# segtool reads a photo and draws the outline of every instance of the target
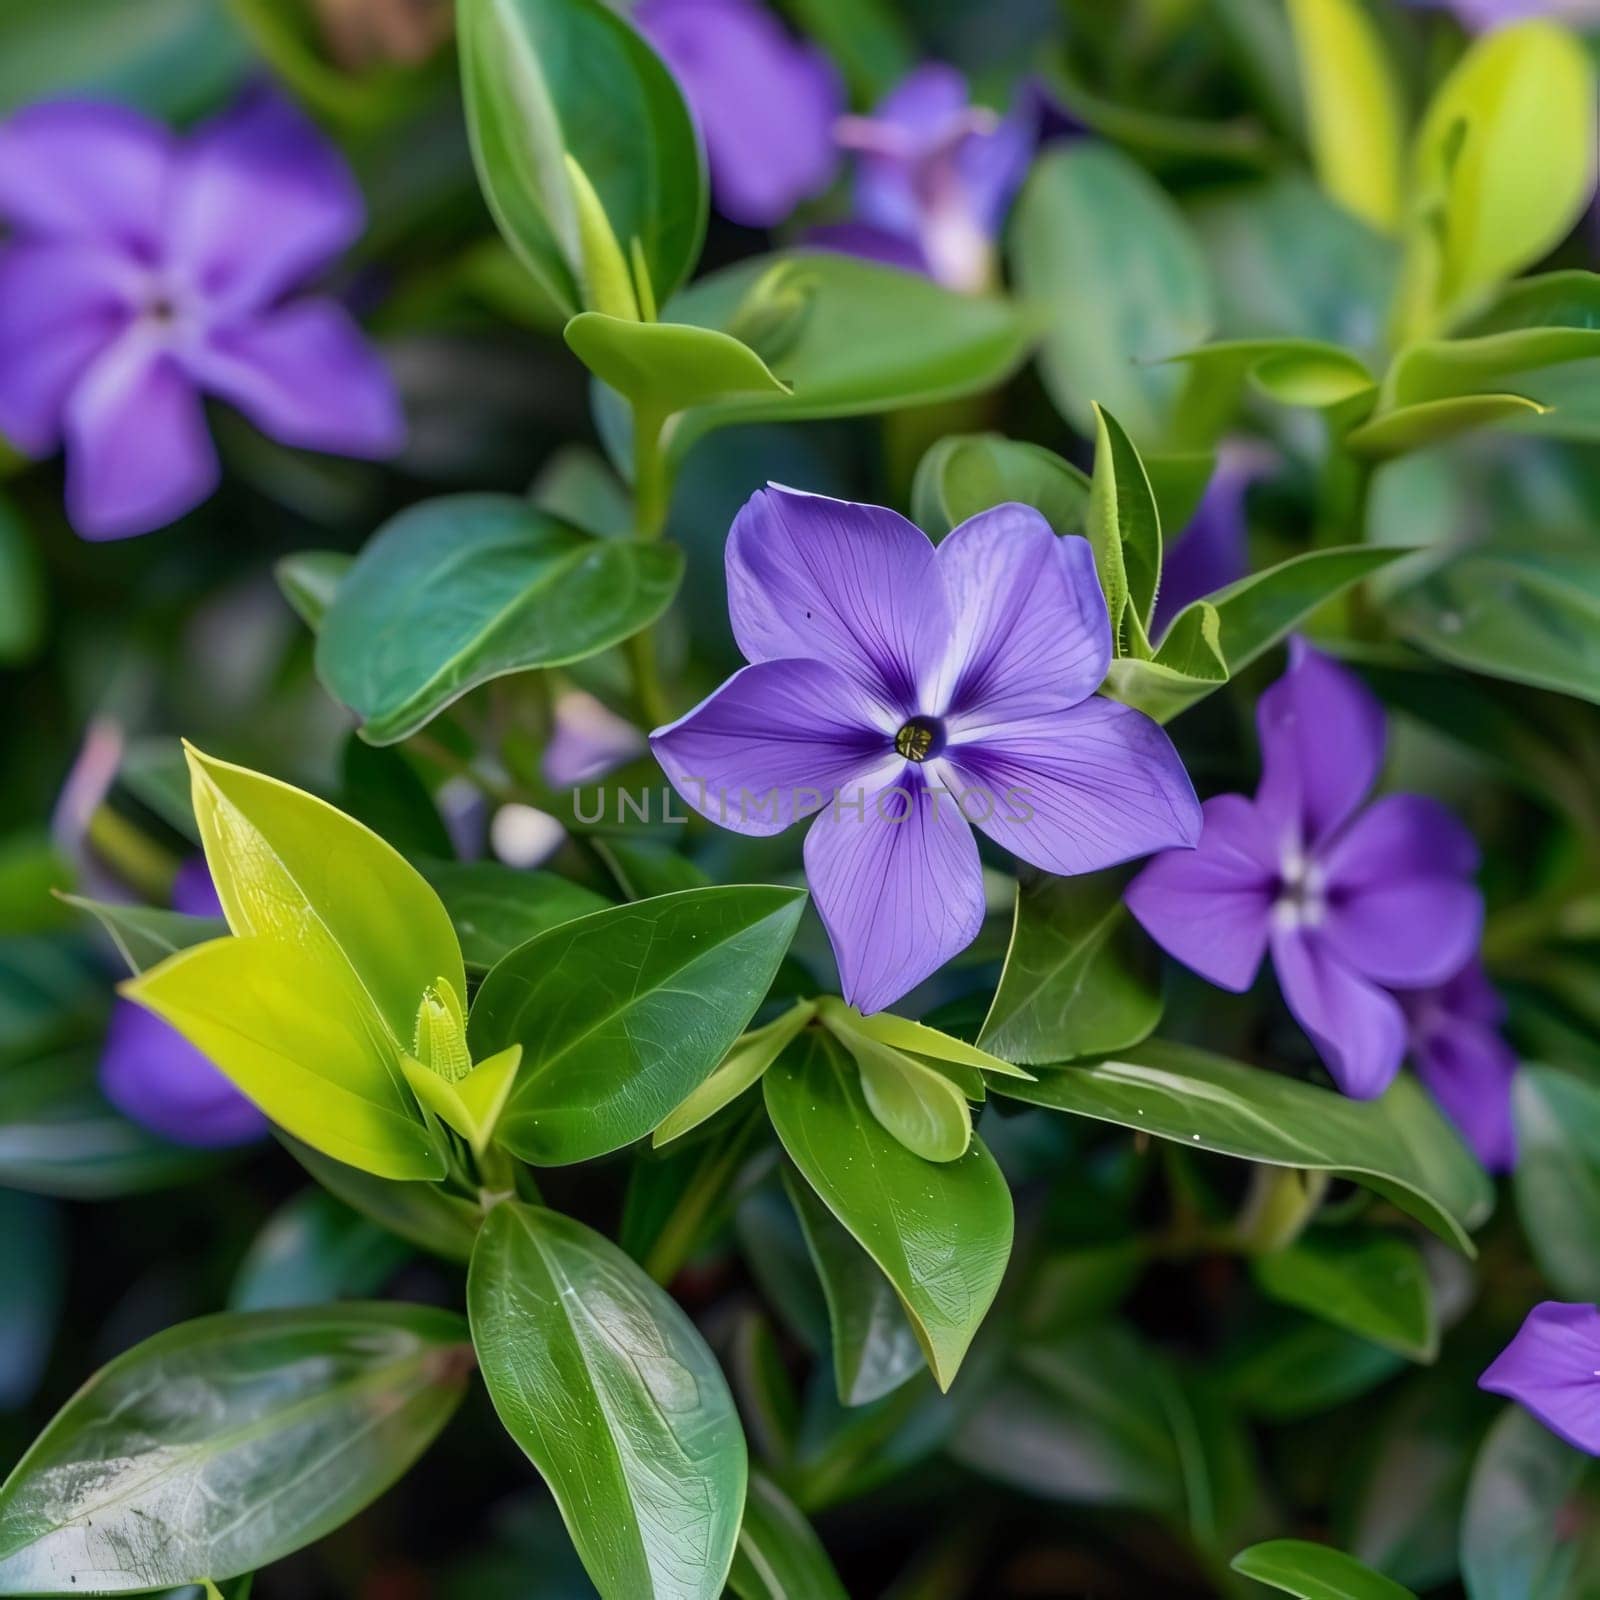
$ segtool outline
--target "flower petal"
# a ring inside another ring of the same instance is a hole
[[[975,838],[953,802],[932,792],[925,776],[909,763],[898,763],[820,814],[807,834],[804,850],[807,877],[838,962],[844,999],[864,1013],[876,1012],[898,1000],[973,941],[984,917],[982,875]]]
[[[147,263],[153,261],[159,248],[168,186],[178,143],[164,126],[139,113],[114,104],[62,101],[26,106],[0,125],[0,216],[19,233],[58,239],[89,239],[109,243]]]
[[[645,752],[648,743],[641,730],[609,709],[594,696],[580,689],[562,694],[554,705],[553,729],[541,761],[542,776],[553,789],[563,790],[596,780]]]
[[[1299,822],[1299,845],[1310,850],[1324,840],[1352,814],[1376,781],[1385,747],[1385,720],[1381,705],[1351,673],[1297,639],[1291,640],[1289,670],[1261,696],[1257,711],[1264,774],[1256,802],[1272,819]]]
[[[1249,569],[1246,500],[1251,485],[1268,471],[1273,458],[1264,448],[1235,441],[1224,441],[1208,485],[1191,518],[1163,556],[1160,583],[1152,624],[1152,637],[1159,638],[1184,607],[1245,577]]]
[[[96,540],[124,537],[159,529],[212,494],[220,474],[198,392],[172,358],[134,329],[121,337],[91,366],[70,397],[65,418],[67,461],[66,501],[70,521],[82,536]]]
[[[828,661],[858,684],[893,718],[919,710],[919,686],[930,683],[949,633],[950,613],[929,539],[911,523],[891,510],[772,486],[754,495],[735,518],[726,551],[730,620],[740,648],[750,662],[802,658]]]
[[[220,918],[224,915],[221,902],[204,855],[189,858],[179,868],[174,880],[171,896],[171,905],[174,910],[189,916]]]
[[[651,747],[668,777],[692,808],[730,830],[757,837],[775,834],[830,802],[838,789],[859,783],[867,773],[894,757],[892,734],[872,725],[873,705],[855,684],[834,666],[815,660],[764,661],[743,669],[683,718],[651,734]]]
[[[1407,1044],[1404,1017],[1396,998],[1350,969],[1318,934],[1274,928],[1271,938],[1272,957],[1279,985],[1291,1013],[1311,1037],[1340,1090],[1355,1099],[1371,1099],[1383,1094],[1397,1073]]]
[[[253,92],[196,131],[182,151],[175,179],[169,234],[170,259],[215,306],[237,311],[262,309],[329,264],[361,235],[366,212],[361,193],[341,154],[292,103],[271,90]]]
[[[968,820],[1019,858],[1055,874],[1090,872],[1170,847],[1193,845],[1201,836],[1202,810],[1171,740],[1152,720],[1126,705],[1096,697],[1068,709],[989,727],[975,742],[952,742],[945,755]]]
[[[101,1085],[108,1099],[125,1115],[176,1143],[218,1148],[254,1139],[267,1131],[267,1118],[199,1051],[168,1024],[132,1001],[119,1000],[112,1012],[101,1062]]]
[[[1329,907],[1321,930],[1350,967],[1389,986],[1416,987],[1440,983],[1460,971],[1476,950],[1483,922],[1482,897],[1469,880],[1477,868],[1478,852],[1472,836],[1444,806],[1424,796],[1394,795],[1379,800],[1354,820],[1322,858]]]
[[[919,242],[867,223],[847,221],[839,223],[819,225],[805,230],[804,242],[807,247],[856,257],[926,276],[930,270],[927,258]]]
[[[1277,874],[1270,851],[1263,849],[1264,829],[1253,805],[1241,795],[1222,795],[1203,803],[1204,827],[1194,850],[1174,849],[1157,856],[1131,883],[1123,896],[1131,913],[1164,950],[1213,984],[1239,993],[1250,988],[1267,946]]]
[[[716,208],[733,222],[763,228],[785,220],[800,202],[826,189],[840,159],[832,128],[844,104],[838,73],[822,53],[795,40],[768,9],[749,0],[646,0],[633,11],[634,23],[658,49],[680,83],[704,135]]]
[[[308,299],[234,325],[220,327],[182,353],[185,365],[198,384],[235,405],[264,432],[290,446],[363,458],[384,458],[397,452],[405,441],[405,424],[396,389],[388,370],[347,312],[329,299]]]
[[[49,454],[60,444],[62,416],[70,391],[100,352],[127,327],[131,314],[123,291],[124,263],[98,243],[66,242],[15,243],[0,251],[0,432],[17,448],[35,457]]]
[[[1516,1137],[1511,1092],[1519,1059],[1494,1028],[1460,1017],[1439,1017],[1414,1036],[1411,1054],[1419,1076],[1486,1169],[1492,1172],[1510,1171],[1516,1162]]]
[[[1515,1400],[1551,1431],[1579,1450],[1600,1456],[1600,1316],[1594,1305],[1545,1301],[1531,1310],[1514,1339],[1479,1378],[1479,1387]]]
[[[1007,503],[974,516],[952,531],[937,549],[937,564],[952,611],[953,635],[933,703],[948,717],[961,719],[961,738],[977,737],[983,727],[1075,706],[1101,686],[1110,665],[1112,645],[1109,616],[1089,543],[1080,537],[1058,537],[1037,509]]]

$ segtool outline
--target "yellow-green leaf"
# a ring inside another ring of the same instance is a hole
[[[411,1057],[401,1057],[402,1071],[419,1102],[468,1140],[474,1153],[481,1156],[488,1147],[500,1114],[511,1091],[522,1055],[521,1044],[514,1044],[470,1068],[463,1076],[452,1080]]]

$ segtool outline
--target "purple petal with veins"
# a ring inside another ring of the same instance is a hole
[[[1478,1380],[1480,1388],[1511,1398],[1567,1443],[1592,1455],[1600,1455],[1600,1311],[1593,1305],[1546,1301],[1532,1308],[1515,1337]]]

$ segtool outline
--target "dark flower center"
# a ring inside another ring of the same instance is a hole
[[[939,755],[946,745],[946,732],[942,719],[918,716],[908,720],[895,735],[895,749],[902,758],[920,763]]]

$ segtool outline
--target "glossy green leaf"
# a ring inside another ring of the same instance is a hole
[[[323,1537],[377,1497],[408,1469],[453,1414],[472,1368],[466,1325],[454,1314],[414,1304],[355,1304],[211,1316],[171,1328],[117,1357],[69,1400],[0,1488],[0,1592],[10,1595],[61,1594],[78,1587],[104,1594],[132,1593],[250,1572]]]
[[[507,674],[573,662],[608,648],[653,622],[670,603],[682,575],[682,552],[670,544],[592,538],[513,497],[470,493],[422,503],[396,516],[369,542],[340,586],[317,642],[317,668],[328,689],[363,718],[362,735],[373,743],[390,744],[419,728],[474,687]]]
[[[1304,1600],[1417,1600],[1412,1592],[1346,1554],[1328,1546],[1295,1539],[1280,1539],[1259,1544],[1239,1553],[1231,1563],[1233,1570],[1262,1584]]]
[[[740,1600],[848,1600],[847,1594],[814,1530],[791,1500],[764,1474],[752,1471],[735,1555],[728,1584]]]
[[[502,1422],[550,1486],[591,1579],[606,1600],[713,1600],[721,1594],[737,1540],[746,1487],[746,1447],[731,1395],[716,1361],[684,1311],[615,1245],[575,1220],[541,1208],[507,1201],[486,1219],[468,1279],[468,1302],[473,1338],[490,1395]]]
[[[345,552],[312,550],[281,558],[274,567],[274,576],[286,600],[305,624],[314,632],[318,631],[344,577],[348,572],[354,558]]]
[[[1183,381],[1181,373],[1159,363],[1202,342],[1212,328],[1213,296],[1207,265],[1187,222],[1166,193],[1130,158],[1104,144],[1077,142],[1055,148],[1036,163],[1019,200],[1011,231],[1011,261],[1023,296],[1049,313],[1049,324],[1041,356],[1041,371],[1054,404],[1081,435],[1094,436],[1096,404],[1110,410],[1142,445],[1167,434]]]
[[[760,1004],[795,931],[805,898],[798,890],[751,886],[693,890],[602,911],[544,933],[511,953],[485,978],[470,1015],[469,1035],[475,1059],[521,1043],[523,1064],[497,1135],[511,1151],[536,1164],[559,1165],[603,1155],[649,1133],[715,1069]]]
[[[468,972],[483,973],[514,948],[548,929],[605,908],[609,903],[602,895],[550,872],[524,870],[486,861],[429,863],[423,867],[424,875],[442,900],[454,926]]]
[[[363,1298],[377,1293],[411,1253],[398,1237],[347,1208],[322,1189],[308,1188],[278,1209],[257,1234],[238,1269],[228,1298],[229,1308],[238,1312],[320,1305],[341,1298]]]
[[[184,948],[226,935],[228,928],[221,918],[199,917],[154,907],[116,902],[97,901],[74,895],[61,895],[63,902],[96,918],[114,944],[132,974],[138,974]]]
[[[1097,406],[1095,466],[1088,513],[1088,532],[1109,611],[1116,655],[1151,656],[1148,625],[1159,581],[1162,558],[1162,531],[1158,508],[1144,465],[1126,432],[1113,416]]]
[[[965,1094],[951,1079],[863,1029],[856,1028],[842,1008],[825,1017],[827,1028],[856,1063],[865,1100],[879,1124],[906,1148],[932,1162],[951,1162],[965,1154],[972,1141],[972,1121]]]
[[[1593,64],[1577,38],[1547,20],[1531,20],[1493,30],[1476,39],[1431,100],[1416,141],[1414,185],[1425,244],[1413,243],[1413,259],[1423,247],[1437,251],[1437,280],[1431,297],[1435,306],[1450,307],[1540,259],[1567,235],[1593,193],[1596,143],[1596,91]]]
[[[1474,1252],[1470,1234],[1489,1214],[1493,1203],[1493,1185],[1425,1094],[1410,1078],[1400,1078],[1380,1100],[1363,1101],[1179,1044],[1151,1040],[1113,1060],[1051,1072],[1036,1082],[995,1085],[1010,1098],[1124,1126],[1149,1135],[1256,1162],[1332,1172],[1377,1191],[1469,1255]]]
[[[936,539],[977,513],[1009,501],[1029,505],[1041,512],[1057,534],[1083,533],[1089,502],[1089,480],[1079,469],[1044,447],[994,434],[976,434],[943,438],[925,453],[918,467],[912,492],[913,519]]]
[[[1327,1323],[1284,1312],[1281,1319],[1260,1319],[1237,1348],[1225,1354],[1220,1364],[1220,1376],[1230,1400],[1248,1415],[1275,1423],[1293,1422],[1322,1414],[1361,1398],[1405,1369],[1404,1357]]]
[[[1418,450],[1484,427],[1541,414],[1545,408],[1537,401],[1513,393],[1485,393],[1428,401],[1378,413],[1346,436],[1346,445],[1355,454],[1383,459]]]
[[[784,1184],[799,1221],[826,1301],[835,1385],[840,1404],[851,1407],[868,1404],[895,1390],[924,1368],[924,1358],[919,1340],[890,1281],[806,1182],[785,1168]]]
[[[826,996],[818,1000],[818,1010],[825,1023],[842,1038],[846,1032],[863,1035],[886,1046],[947,1067],[1007,1077],[1030,1078],[1032,1074],[993,1051],[927,1025],[882,1010],[866,1016],[836,997]]]
[[[1349,406],[1357,397],[1371,392],[1376,399],[1377,382],[1362,360],[1344,347],[1325,341],[1294,337],[1227,340],[1210,343],[1172,358],[1186,375],[1180,406],[1185,437],[1215,442],[1236,425],[1247,382],[1270,399],[1284,405],[1326,410]]]
[[[987,1048],[1025,1065],[1040,1065],[1124,1049],[1147,1037],[1161,1017],[1162,1001],[1150,945],[1135,929],[1122,902],[1123,875],[1100,873],[1071,878],[1036,876],[1019,881],[1011,938],[1002,975],[979,1038]]]
[[[658,1149],[701,1125],[759,1081],[761,1077],[816,1012],[813,1002],[801,1002],[768,1024],[741,1036],[717,1067],[654,1131],[652,1142]]]
[[[581,308],[584,264],[579,211],[565,161],[571,156],[592,185],[613,236],[625,253],[639,240],[656,302],[664,300],[686,279],[698,257],[708,212],[704,160],[688,109],[671,73],[629,23],[597,0],[461,0],[457,10],[463,85],[475,163],[484,194],[503,234],[552,299],[570,316]]]
[[[1381,230],[1393,231],[1401,217],[1405,111],[1384,42],[1361,0],[1287,0],[1306,104],[1313,163],[1323,186],[1332,197],[1364,221]]]
[[[856,1069],[832,1036],[813,1029],[796,1041],[763,1079],[767,1107],[782,1143],[806,1180],[894,1285],[940,1387],[948,1388],[996,1292],[1011,1248],[1012,1210],[1008,1186],[981,1142],[975,1140],[960,1160],[943,1164],[926,1163],[885,1132],[867,1105]]]
[[[1446,398],[1472,396],[1539,369],[1600,357],[1600,326],[1562,328],[1553,326],[1485,335],[1481,337],[1423,342],[1405,347],[1392,364],[1384,383],[1384,405],[1405,406]]]
[[[1319,1317],[1417,1361],[1432,1361],[1437,1353],[1439,1332],[1433,1294],[1422,1255],[1412,1243],[1391,1234],[1327,1231],[1307,1233],[1288,1247],[1252,1259],[1252,1270],[1258,1286],[1270,1297]]]
[[[1600,1087],[1577,1075],[1542,1066],[1525,1066],[1513,1087],[1519,1159],[1513,1174],[1515,1198],[1528,1247],[1562,1300],[1600,1302]]]
[[[488,1148],[514,1084],[521,1057],[521,1044],[517,1044],[474,1064],[458,1077],[448,1076],[407,1056],[400,1058],[405,1079],[420,1104],[466,1140],[467,1144],[480,1159]]]
[[[790,392],[753,349],[728,333],[683,323],[631,321],[588,311],[570,321],[563,332],[567,344],[597,378],[628,398],[637,411],[663,418],[692,406],[711,405],[748,396],[785,395]]]
[[[1472,671],[1600,702],[1600,578],[1591,559],[1579,550],[1558,548],[1546,550],[1511,546],[1471,550],[1442,566],[1390,604],[1396,629],[1430,655]]]

